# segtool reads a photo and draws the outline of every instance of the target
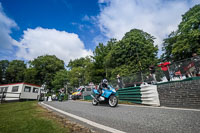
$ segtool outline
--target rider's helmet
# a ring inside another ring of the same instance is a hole
[[[103,79],[103,83],[105,84],[109,84],[108,83],[107,79]]]
[[[102,87],[105,88],[109,87],[108,86],[108,82],[107,79],[103,79],[102,83]]]

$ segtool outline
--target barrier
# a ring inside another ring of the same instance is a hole
[[[92,97],[89,95],[83,97],[85,101],[86,100],[92,100]]]
[[[160,106],[159,96],[158,95],[157,86],[155,85],[140,85],[142,86],[131,87],[119,89],[117,92],[118,94],[119,100],[123,101],[127,101],[139,104],[142,104],[156,106]]]

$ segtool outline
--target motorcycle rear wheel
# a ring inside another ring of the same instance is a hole
[[[108,100],[110,106],[112,107],[116,107],[118,103],[118,99],[115,95],[111,95],[109,98],[109,102]]]

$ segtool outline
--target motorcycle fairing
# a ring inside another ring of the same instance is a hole
[[[102,92],[103,92],[102,95],[103,97],[107,98],[111,97],[110,96],[113,92],[110,90],[103,89]]]

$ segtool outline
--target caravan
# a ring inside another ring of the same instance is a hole
[[[25,83],[15,83],[11,84],[8,84],[0,85],[0,93],[1,101],[4,100],[4,101],[21,100],[43,100],[44,96],[44,91],[45,90],[41,89],[41,86],[33,84]]]

